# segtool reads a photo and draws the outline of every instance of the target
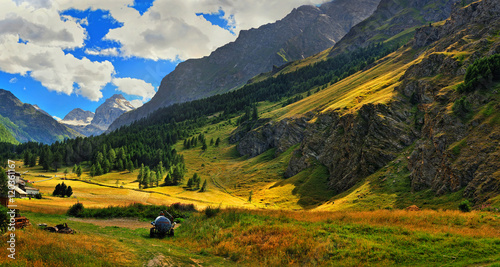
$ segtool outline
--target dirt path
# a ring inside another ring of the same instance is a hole
[[[106,219],[92,219],[72,218],[68,218],[68,220],[73,221],[93,224],[104,227],[113,227],[113,226],[132,229],[148,229],[152,227],[150,222],[141,221],[137,219],[120,218]],[[180,228],[180,224],[175,224],[174,229]]]
[[[89,219],[73,218],[69,218],[70,221],[74,221],[78,222],[89,223],[104,227],[111,227],[115,226],[120,227],[132,229],[141,229],[139,228],[149,229],[152,225],[148,222],[146,222],[135,219],[113,218],[115,219]]]

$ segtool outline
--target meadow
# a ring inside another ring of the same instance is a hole
[[[145,227],[100,225],[91,220],[73,220],[66,215],[60,215],[25,212],[34,225],[16,232],[18,259],[8,262],[9,266],[60,266],[64,265],[87,266],[215,266],[325,266],[468,266],[472,265],[497,266],[500,262],[500,214],[481,212],[464,213],[456,211],[441,211],[425,210],[416,212],[399,210],[395,211],[335,212],[281,211],[237,209],[221,209],[213,207],[209,218],[204,211],[197,212],[182,222],[174,237],[159,239],[149,239],[148,221],[143,221]],[[78,232],[74,235],[55,234],[38,229],[37,223],[57,224],[65,221]],[[6,250],[0,250],[0,264],[7,264]],[[2,236],[2,243],[6,242],[6,236]]]

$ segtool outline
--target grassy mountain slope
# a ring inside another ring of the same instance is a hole
[[[34,141],[44,143],[52,143],[56,141],[61,141],[67,138],[74,138],[81,135],[72,130],[60,124],[53,118],[35,109],[32,105],[23,103],[10,92],[5,90],[0,89],[0,116],[2,116],[1,123],[8,129],[9,129],[18,142],[23,142]]]
[[[288,178],[314,166],[313,161],[318,160],[327,167],[330,173],[329,186],[338,192],[343,192],[358,184],[394,160],[412,145],[416,146],[408,153],[406,167],[409,171],[405,179],[406,188],[401,187],[400,193],[418,191],[423,205],[431,204],[421,199],[434,196],[445,205],[442,196],[451,194],[455,204],[461,197],[468,197],[479,203],[496,201],[499,185],[496,138],[499,130],[495,111],[498,106],[497,87],[495,83],[474,87],[473,91],[465,94],[454,89],[463,81],[466,70],[471,68],[476,60],[498,52],[498,14],[492,6],[492,1],[483,1],[457,10],[451,20],[443,23],[418,29],[415,38],[410,44],[379,61],[371,68],[353,75],[291,105],[272,112],[271,117],[279,121],[285,119],[287,123],[301,125],[306,121],[309,126],[292,133],[299,141],[300,147],[294,152],[286,172]],[[238,150],[244,154],[253,152],[256,147],[275,147],[279,150],[287,149],[280,142],[279,123],[256,129],[240,141]],[[384,190],[369,191],[372,197],[381,199],[385,195]],[[401,199],[388,206],[399,207],[412,201]],[[498,79],[495,68],[491,67],[493,74],[489,77],[490,81]],[[304,114],[303,119],[297,114]]]
[[[10,130],[4,126],[4,122],[3,121],[1,125],[0,123],[0,142],[4,142],[8,143],[17,144],[19,143],[12,134]],[[0,120],[2,120],[2,121],[6,118],[1,117]]]

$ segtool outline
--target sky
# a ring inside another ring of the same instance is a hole
[[[0,88],[10,91],[24,103],[35,104],[56,118],[62,118],[74,108],[80,108],[94,112],[97,107],[114,94],[122,94],[137,107],[150,100],[157,91],[163,77],[173,70],[179,63],[188,59],[207,56],[217,48],[235,40],[241,30],[248,30],[283,18],[295,8],[305,4],[319,5],[327,0],[109,0],[0,0]]]

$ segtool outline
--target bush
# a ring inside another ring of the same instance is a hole
[[[6,231],[8,226],[9,220],[10,219],[8,213],[7,215],[8,209],[2,205],[0,205],[0,232],[4,232]]]
[[[81,217],[82,213],[83,213],[84,207],[82,203],[77,203],[70,207],[67,213],[69,216],[80,217]]]
[[[460,117],[465,118],[467,115],[471,110],[471,104],[468,102],[466,97],[464,95],[463,97],[455,101],[452,107],[453,112],[456,116]]]
[[[220,211],[220,207],[215,207],[217,208],[209,206],[204,210],[204,212],[207,218],[210,218],[216,216]]]
[[[469,201],[467,200],[462,201],[459,205],[459,209],[463,212],[470,212],[471,210],[471,205]]]
[[[92,218],[136,218],[153,219],[157,217],[161,211],[167,212],[175,218],[186,218],[190,216],[190,212],[196,211],[194,205],[188,204],[175,203],[170,206],[162,205],[146,205],[137,203],[126,206],[111,206],[104,208],[83,208],[83,205],[78,203],[68,209],[68,215],[79,217]],[[81,205],[81,210],[77,205]]]
[[[41,193],[38,193],[34,195],[34,198],[37,199],[42,199],[42,197]]]

